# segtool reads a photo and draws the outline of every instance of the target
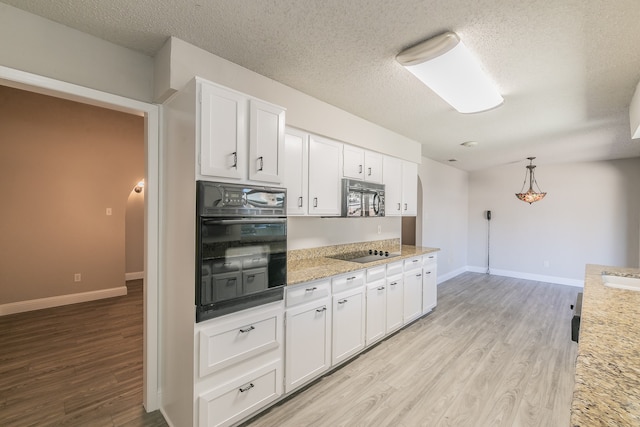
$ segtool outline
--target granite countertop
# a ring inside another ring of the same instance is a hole
[[[327,257],[333,255],[333,252],[324,248],[318,248],[314,251],[316,256],[302,258],[292,255],[288,255],[287,264],[287,285],[294,285],[319,279],[385,264],[401,260],[412,257],[439,251],[437,248],[421,247],[403,245],[397,250],[391,249],[391,251],[400,255],[392,258],[383,258],[380,260],[364,264],[331,258]]]
[[[596,265],[587,265],[581,317],[578,352],[576,363],[575,384],[571,413],[571,426],[640,426],[640,291],[621,290],[604,286],[602,279],[602,272],[606,272],[633,277],[640,277],[640,270]]]

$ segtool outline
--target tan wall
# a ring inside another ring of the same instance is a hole
[[[0,304],[111,288],[123,286],[125,274],[125,211],[128,197],[133,186],[144,177],[144,118],[0,86],[0,237]],[[74,273],[82,273],[82,282],[74,283]],[[106,208],[112,208],[113,215],[106,216]]]
[[[127,201],[125,221],[125,258],[126,256],[125,269],[126,273],[139,273],[144,271],[144,189],[139,193],[132,190]]]

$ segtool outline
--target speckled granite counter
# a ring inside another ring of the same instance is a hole
[[[302,251],[292,251],[288,253],[287,264],[287,285],[293,285],[319,279],[363,269],[433,252],[440,251],[436,248],[420,247],[404,245],[400,246],[399,240],[390,240],[371,243],[360,243],[356,244],[325,247]],[[379,261],[363,264],[330,258],[328,257],[342,253],[351,252],[364,249],[365,248],[381,249],[400,254],[392,258],[383,258]]]
[[[587,265],[581,318],[578,353],[576,364],[575,385],[571,413],[571,425],[584,427],[589,426],[640,426],[640,291],[632,291],[615,289],[604,286],[601,275],[603,271],[640,277],[640,270],[593,265]]]

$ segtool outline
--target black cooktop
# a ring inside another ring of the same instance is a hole
[[[367,250],[336,255],[330,257],[330,258],[359,263],[367,263],[377,261],[384,259],[393,258],[398,256],[401,254],[392,252],[372,249],[373,250]]]

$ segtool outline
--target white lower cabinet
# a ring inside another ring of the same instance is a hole
[[[423,255],[423,290],[422,313],[425,314],[433,310],[437,304],[437,258],[436,254]]]
[[[386,278],[386,332],[389,333],[394,331],[403,326],[403,321],[404,313],[403,309],[404,303],[404,294],[403,277],[401,273],[397,275]]]
[[[422,261],[421,257],[416,257],[405,261],[405,271],[403,276],[404,282],[404,292],[403,323],[406,324],[420,317],[422,313]]]
[[[215,427],[229,426],[259,410],[277,399],[282,393],[282,375],[280,362],[273,362],[221,386],[200,395],[198,399],[199,413],[199,426]]]
[[[315,301],[287,309],[286,314],[285,389],[287,393],[317,377],[331,367],[331,300],[328,296]]]
[[[368,346],[384,337],[386,333],[386,325],[387,297],[386,284],[384,279],[367,284],[366,305],[366,336],[365,343]]]
[[[255,413],[277,399],[283,394],[284,324],[284,303],[279,302],[239,312],[197,324],[195,328],[196,338],[196,359],[195,385],[197,422],[198,427],[229,426]]]
[[[332,313],[333,318],[332,331],[332,365],[338,364],[361,351],[365,346],[365,294],[364,287],[358,287],[354,289],[348,290],[333,296]]]

